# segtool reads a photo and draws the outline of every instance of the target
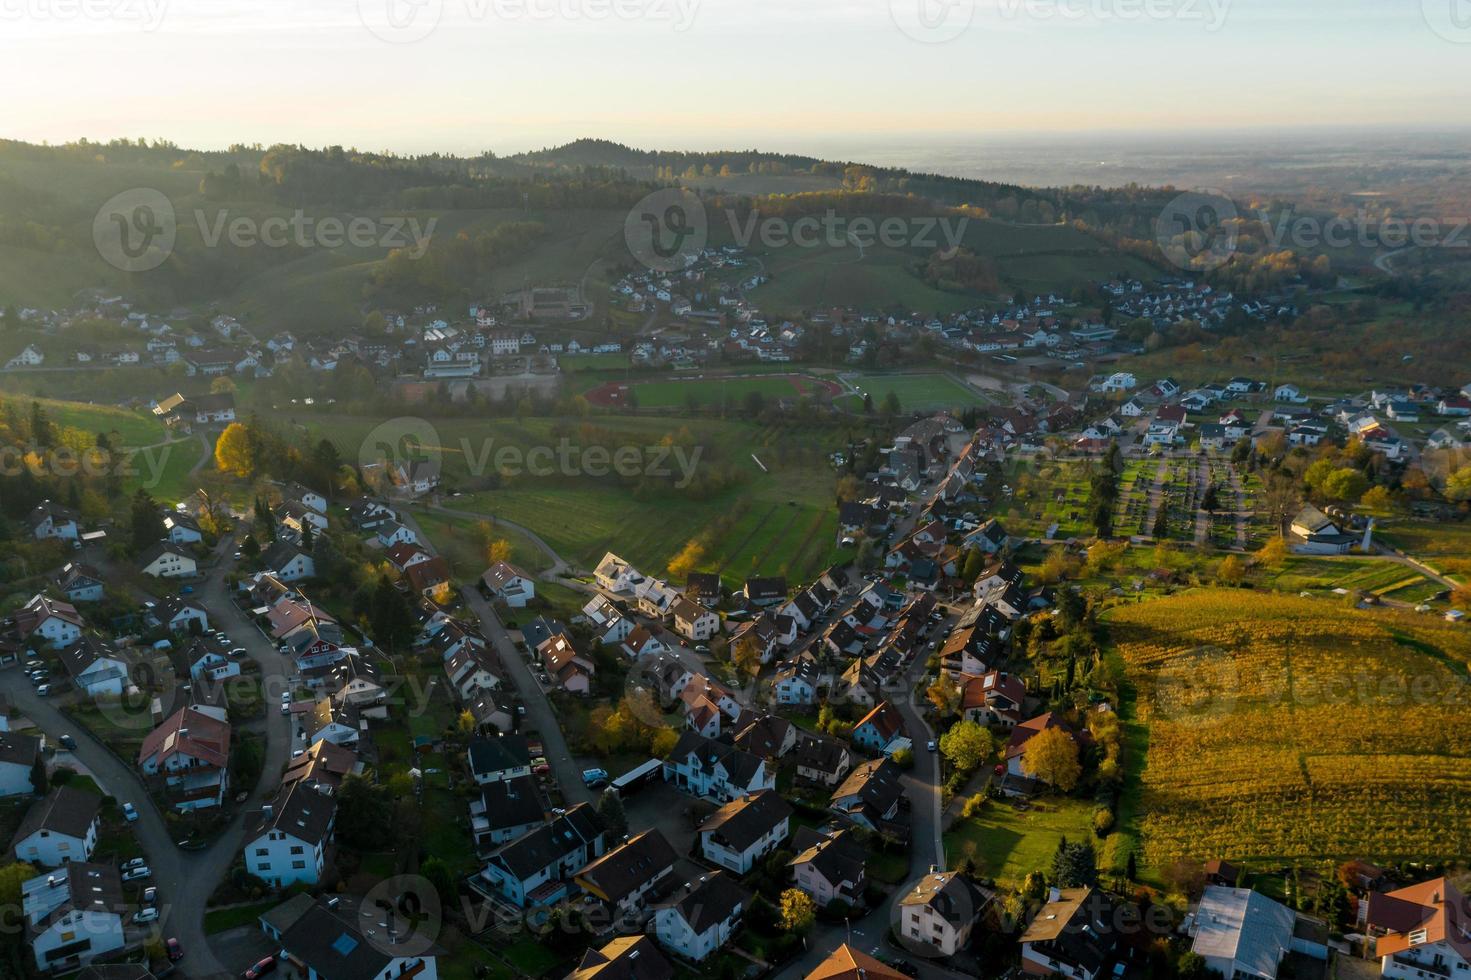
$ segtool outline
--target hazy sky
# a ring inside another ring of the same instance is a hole
[[[982,139],[988,134],[1299,125],[1466,126],[1471,117],[1471,0],[966,0],[0,0],[0,80],[7,95],[0,135],[33,141],[158,135],[198,148],[245,142],[335,143],[373,149],[509,152],[595,135],[647,147],[806,149],[884,137]]]

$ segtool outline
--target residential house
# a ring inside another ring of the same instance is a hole
[[[901,740],[906,748],[910,742],[904,735],[905,727],[903,718],[898,709],[886,700],[876,706],[855,725],[851,735],[854,745],[872,752],[891,754],[895,743]]]
[[[313,555],[287,539],[281,538],[268,549],[261,559],[263,567],[271,572],[283,582],[293,582],[315,577],[315,561]]]
[[[59,658],[78,690],[91,697],[122,695],[129,684],[129,665],[111,646],[90,636],[85,636],[60,650]]]
[[[56,868],[75,861],[82,862],[90,860],[100,831],[100,813],[101,799],[96,793],[66,785],[52,788],[47,796],[30,807],[13,837],[10,848],[16,860],[44,868]]]
[[[792,869],[795,886],[810,896],[818,906],[824,908],[835,902],[842,902],[851,907],[857,905],[863,900],[866,883],[867,848],[856,840],[852,831],[844,829],[818,829],[799,827],[793,838],[792,848],[796,855],[787,865]]]
[[[228,785],[231,727],[224,709],[189,704],[177,711],[146,736],[139,751],[137,762],[145,776],[162,776],[175,809],[185,811],[222,805]]]
[[[643,625],[638,625],[629,631],[619,644],[625,655],[634,660],[639,660],[646,657],[654,657],[672,653],[674,648],[651,629]],[[626,619],[622,622],[632,622]]]
[[[197,637],[186,643],[174,647],[170,654],[176,674],[193,682],[206,680],[217,681],[240,675],[241,669],[239,660],[230,657],[225,649],[211,638]]]
[[[259,820],[246,835],[244,853],[247,870],[277,889],[300,882],[310,885],[318,883],[324,869],[326,852],[332,838],[335,825],[336,804],[333,796],[321,793],[300,781],[281,788],[270,804],[263,806]]]
[[[70,604],[39,594],[33,597],[19,610],[14,613],[8,624],[18,639],[34,645],[44,641],[54,648],[61,648],[76,642],[81,636],[84,623],[76,608]]]
[[[125,906],[119,873],[113,867],[74,861],[58,869],[24,881],[21,885],[21,911],[25,921],[26,937],[38,971],[67,972],[90,962],[93,958],[121,949],[124,945],[123,917]]]
[[[600,645],[606,646],[620,643],[630,635],[638,624],[630,617],[626,616],[606,595],[599,594],[591,599],[582,609],[582,613],[587,620]]]
[[[747,721],[745,716],[737,720],[733,742],[737,747],[774,763],[795,749],[798,729],[789,721],[773,714],[762,714]]]
[[[1026,772],[1024,760],[1027,743],[1034,737],[1044,731],[1055,728],[1063,729],[1075,742],[1080,741],[1078,735],[1070,730],[1053,712],[1048,712],[1018,724],[1013,729],[1003,753],[1009,777],[1024,779],[1032,778],[1031,774]]]
[[[309,896],[298,895],[289,902],[307,899],[297,914],[282,916],[286,910],[280,907],[261,917],[263,930],[269,916],[276,916],[279,924],[267,932],[275,939],[271,946],[279,949],[283,969],[288,967],[307,980],[437,980],[437,958],[431,945],[427,951],[421,943],[403,941],[414,935],[406,920],[397,924],[405,932],[396,939],[390,930],[380,934],[381,926],[368,924],[383,910],[371,909],[365,901],[356,917],[343,909],[334,897],[311,900]]]
[[[299,733],[307,743],[312,743],[324,739],[336,745],[354,748],[360,739],[360,713],[357,706],[350,701],[339,701],[328,696],[317,701],[304,712],[300,719]]]
[[[675,784],[680,790],[721,804],[740,797],[775,787],[775,776],[763,758],[692,731],[683,732],[663,767],[664,779]]]
[[[749,604],[759,606],[771,605],[785,601],[788,591],[786,579],[782,577],[756,577],[746,581],[741,593]]]
[[[752,897],[728,875],[716,870],[688,883],[668,901],[658,906],[655,911],[654,933],[662,945],[690,961],[702,962],[728,942],[739,925],[743,913]]]
[[[166,541],[162,541],[145,549],[138,559],[138,565],[143,573],[156,578],[170,578],[193,577],[197,572],[197,563],[193,556],[180,546]]]
[[[6,730],[0,730],[0,797],[35,793],[35,788],[32,783],[32,773],[37,761],[41,759],[41,742],[39,738]]]
[[[481,794],[470,806],[471,828],[478,850],[487,851],[527,834],[546,822],[546,807],[532,775],[524,774],[484,783],[481,787]]]
[[[495,653],[485,646],[473,645],[464,645],[443,664],[447,678],[460,700],[470,700],[483,691],[493,691],[500,687],[503,667]]]
[[[519,908],[550,907],[575,894],[574,875],[604,853],[607,837],[606,826],[591,805],[581,802],[545,824],[503,845],[490,855],[480,873],[472,879],[471,885]]]
[[[163,519],[163,524],[168,542],[177,545],[186,545],[199,543],[203,542],[203,532],[197,520],[192,515],[182,511],[172,510],[167,512]]]
[[[796,750],[797,779],[829,788],[836,787],[852,766],[852,757],[846,745],[834,739],[805,733],[799,740]]]
[[[1471,936],[1468,932],[1467,898],[1444,876],[1389,892],[1373,892],[1367,898],[1365,918],[1368,934],[1374,938],[1373,955],[1380,960],[1382,976],[1391,980],[1444,980],[1461,977],[1471,970]]]
[[[979,914],[985,903],[982,893],[957,871],[940,872],[931,870],[899,902],[898,920],[894,929],[900,936],[942,956],[952,956],[966,947]]]
[[[491,738],[478,738],[470,741],[467,752],[469,767],[473,778],[478,786],[531,774],[531,758],[527,741],[523,736],[514,734],[501,734]]]
[[[485,592],[490,596],[505,602],[509,608],[524,608],[535,596],[535,581],[530,574],[507,562],[497,562],[484,572],[481,579]]]
[[[286,787],[299,782],[319,793],[334,794],[348,774],[361,774],[363,768],[356,751],[322,740],[313,743],[304,751],[289,762],[281,777],[281,786]]]
[[[655,829],[640,833],[583,867],[575,876],[576,885],[599,900],[613,921],[633,923],[642,919],[656,890],[673,874],[678,855],[661,832]]]
[[[659,950],[654,941],[648,935],[635,935],[616,938],[597,950],[587,949],[577,967],[563,980],[673,980],[675,973],[674,968]]]
[[[688,577],[684,595],[690,599],[713,609],[724,595],[719,574],[711,573],[691,572]]]
[[[67,563],[58,577],[56,583],[58,590],[64,594],[71,603],[100,601],[105,595],[105,582],[101,572],[89,565],[78,563]]]
[[[53,540],[78,541],[80,537],[77,514],[68,508],[55,504],[48,500],[36,505],[29,514],[28,521],[33,537],[39,540]]]
[[[831,807],[837,814],[873,831],[879,831],[897,817],[903,791],[898,767],[887,756],[857,765],[832,794]]]
[[[599,589],[612,593],[631,593],[636,585],[644,580],[644,576],[630,564],[610,551],[602,559],[594,572],[595,581]]]
[[[433,556],[428,561],[412,563],[405,571],[403,577],[413,595],[434,598],[439,598],[442,591],[448,587],[452,579],[452,572],[447,559],[441,556]]]
[[[675,600],[671,608],[676,632],[688,640],[703,644],[719,632],[720,618],[717,613],[696,602],[681,596]]]
[[[196,635],[208,631],[210,625],[208,611],[200,604],[181,596],[171,595],[159,601],[150,612],[150,616],[160,626],[177,635]]]
[[[779,667],[772,680],[773,695],[777,704],[788,705],[811,705],[816,703],[820,669],[815,659],[810,656],[804,656],[784,663]]]
[[[792,808],[775,790],[766,790],[732,800],[707,818],[698,829],[701,853],[708,862],[741,875],[748,873],[760,859],[778,848],[789,837]]]
[[[804,980],[908,980],[907,974],[845,943],[836,949],[804,978]]]
[[[559,686],[570,693],[585,696],[591,694],[591,682],[596,669],[592,661],[578,650],[570,636],[565,633],[558,633],[540,644],[536,649],[549,676],[554,677]]]
[[[1290,547],[1292,551],[1307,554],[1346,554],[1360,539],[1356,536],[1344,532],[1336,522],[1312,505],[1307,505],[1293,518],[1290,528]]]
[[[1010,728],[1022,721],[1022,710],[1026,694],[1025,685],[1021,678],[1004,672],[991,671],[980,675],[962,675],[958,678],[961,694],[960,711],[965,719],[989,726],[993,725]]]
[[[1062,976],[1074,980],[1096,980],[1114,951],[1120,931],[1116,923],[1115,907],[1103,893],[1087,887],[1052,890],[1048,901],[1036,915],[1020,938],[1022,967],[1024,974],[1046,977]]]

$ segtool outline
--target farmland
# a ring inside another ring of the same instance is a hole
[[[1132,712],[1126,712],[1129,744],[1144,754],[1129,763],[1139,774],[1122,807],[1126,831],[1138,836],[1147,868],[1157,870],[1177,858],[1225,857],[1259,861],[1319,858],[1416,859],[1471,849],[1471,750],[1459,736],[1468,702],[1467,664],[1471,662],[1471,636],[1436,619],[1399,612],[1358,613],[1332,602],[1261,593],[1246,600],[1238,591],[1202,590],[1163,600],[1116,607],[1105,617],[1135,695]]]

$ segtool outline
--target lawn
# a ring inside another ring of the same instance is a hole
[[[951,867],[968,855],[975,859],[984,875],[1008,885],[1018,884],[1032,871],[1050,871],[1054,853],[1063,836],[1073,841],[1092,840],[1092,813],[1095,805],[1088,801],[1066,798],[1044,797],[1033,801],[1023,810],[1008,801],[989,801],[979,815],[956,822],[944,838],[947,863]]]
[[[273,900],[232,908],[211,910],[205,913],[205,934],[212,935],[242,926],[254,926],[261,915],[280,904],[279,900]]]
[[[1264,583],[1283,591],[1349,589],[1402,598],[1397,590],[1406,590],[1430,582],[1421,575],[1399,563],[1383,559],[1293,555],[1287,558],[1279,569],[1271,571]],[[1440,590],[1438,585],[1430,593]]]
[[[197,488],[197,483],[190,475],[205,451],[197,439],[185,439],[167,445],[142,450],[133,458],[131,475],[124,482],[125,495],[130,496],[139,488],[146,489],[160,503],[170,505],[177,502]]]
[[[1141,841],[1144,865],[1157,870],[1177,859],[1218,857],[1260,862],[1360,858],[1380,861],[1437,860],[1471,850],[1471,750],[1459,736],[1468,705],[1467,664],[1471,662],[1471,633],[1435,618],[1389,610],[1356,613],[1339,604],[1279,594],[1208,589],[1109,610],[1104,623],[1135,691],[1129,744],[1145,754],[1129,760],[1135,800],[1122,812],[1123,831]]]
[[[901,410],[908,412],[934,411],[983,406],[987,402],[982,395],[947,375],[932,374],[865,374],[845,376],[857,390],[859,400],[865,393],[871,395],[875,408],[882,408],[891,393],[897,396]]]
[[[1471,522],[1457,524],[1402,521],[1376,531],[1376,540],[1423,561],[1434,569],[1451,572],[1460,581],[1465,579],[1465,564],[1471,556]]]
[[[479,519],[428,511],[422,507],[413,507],[410,511],[439,554],[448,560],[457,582],[473,582],[485,571],[487,564],[486,551],[482,544]],[[492,541],[505,540],[511,547],[511,562],[534,575],[551,568],[551,559],[520,531],[501,525],[492,527],[490,535]]]
[[[105,433],[115,437],[115,444],[126,447],[139,447],[164,441],[165,429],[159,420],[150,413],[112,406],[20,396],[16,396],[14,400],[23,402],[23,407],[28,413],[31,401],[38,401],[54,424],[68,428],[74,428],[89,434]]]
[[[638,382],[633,386],[638,408],[682,408],[687,407],[740,409],[750,394],[757,393],[769,402],[793,397],[817,390],[816,386],[785,376],[771,377],[745,377]]]

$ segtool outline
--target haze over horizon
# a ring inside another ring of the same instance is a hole
[[[26,98],[10,108],[1,135],[36,142],[147,136],[201,149],[254,142],[346,145],[400,152],[511,153],[591,136],[659,150],[746,147],[830,156],[886,145],[964,146],[1034,139],[1284,132],[1287,128],[1456,130],[1471,125],[1471,74],[1464,71],[1471,29],[1452,16],[1454,0],[1346,0],[806,0],[801,5],[765,0],[259,0],[227,4],[210,0],[88,0],[90,12],[64,16],[63,0],[0,0],[0,75]],[[25,83],[61,74],[66,86]]]

